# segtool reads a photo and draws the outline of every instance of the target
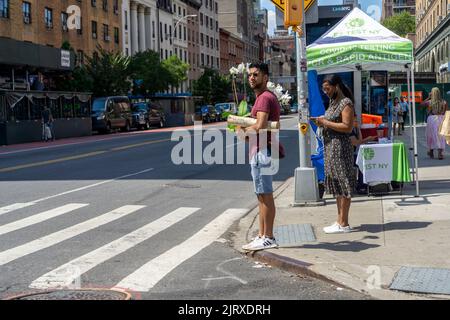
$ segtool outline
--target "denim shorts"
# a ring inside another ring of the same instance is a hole
[[[260,151],[252,157],[250,163],[251,169],[251,173],[253,180],[254,188],[256,195],[263,194],[268,194],[273,193],[273,188],[272,183],[273,179],[273,175],[267,172],[271,165],[271,159],[270,155],[265,151]]]

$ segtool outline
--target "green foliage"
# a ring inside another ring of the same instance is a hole
[[[389,29],[401,37],[405,37],[407,33],[415,33],[416,28],[415,23],[415,17],[409,14],[406,10],[400,13],[386,19],[382,23],[385,27]]]
[[[168,84],[174,87],[179,86],[183,81],[187,80],[187,73],[189,69],[189,65],[180,60],[177,55],[173,55],[167,59],[162,61],[162,66],[168,74]]]
[[[244,100],[242,100],[239,105],[238,107],[237,116],[248,117],[252,114],[249,112],[248,111],[248,103]],[[227,128],[228,128],[229,131],[234,132],[235,132],[237,126],[229,124]],[[228,115],[227,116],[228,118]]]
[[[115,53],[109,52],[98,46],[98,57],[87,58],[86,70],[93,82],[93,95],[96,97],[114,95],[124,95],[128,93],[130,87],[129,74],[129,66],[131,61],[130,57],[125,56],[121,53]]]
[[[152,50],[148,50],[143,52],[139,52],[134,55],[130,64],[130,76],[136,80],[142,80],[142,84],[139,85],[135,83],[133,87],[133,94],[137,95],[140,94],[144,95],[147,94],[151,95],[153,94],[167,89],[171,77],[168,71],[164,68],[160,62],[160,58],[158,53]]]
[[[218,71],[211,69],[205,69],[204,74],[196,81],[194,81],[193,88],[193,94],[196,96],[202,96],[203,98],[201,103],[206,104],[212,104],[224,102],[228,101],[228,97],[230,92],[231,86],[230,80],[226,77],[220,75]]]

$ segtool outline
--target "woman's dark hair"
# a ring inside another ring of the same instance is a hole
[[[323,83],[328,82],[330,85],[339,87],[339,88],[345,97],[349,98],[354,104],[355,101],[353,95],[351,91],[343,82],[340,76],[336,75],[329,75],[324,78]]]

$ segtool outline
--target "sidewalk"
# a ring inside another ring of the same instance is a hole
[[[421,197],[415,198],[415,185],[406,184],[402,195],[392,195],[380,197],[358,196],[354,198],[350,211],[350,225],[356,229],[353,233],[329,235],[324,233],[322,228],[335,222],[337,211],[335,200],[325,194],[326,206],[305,208],[291,207],[294,197],[294,178],[289,179],[275,194],[277,211],[275,226],[299,224],[312,224],[316,242],[309,242],[296,247],[283,247],[246,254],[250,257],[293,272],[310,275],[335,282],[340,286],[349,288],[368,294],[377,299],[450,299],[450,295],[410,293],[388,289],[401,267],[418,267],[450,269],[450,211],[448,207],[450,203],[450,155],[448,146],[444,160],[430,159],[426,157],[425,127],[418,127],[420,193]],[[258,225],[257,216],[257,208],[240,221],[233,239],[235,249],[243,253],[241,247],[257,234]],[[409,127],[401,138],[409,147]]]

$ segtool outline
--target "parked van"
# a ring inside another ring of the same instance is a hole
[[[132,123],[132,117],[130,100],[125,96],[113,96],[111,97],[104,97],[95,99],[92,105],[92,112],[91,116],[92,120],[92,129],[108,133],[113,129],[120,129],[123,131],[129,131]]]
[[[231,102],[227,103],[219,103],[215,105],[216,109],[219,107],[220,108],[225,112],[233,114],[237,114],[237,108],[235,103],[234,102]]]

